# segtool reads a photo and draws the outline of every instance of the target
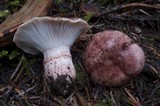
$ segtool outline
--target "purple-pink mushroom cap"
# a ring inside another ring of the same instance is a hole
[[[137,44],[132,42],[131,38],[125,34],[119,31],[111,30],[107,30],[109,31],[98,32],[100,33],[95,34],[89,43],[84,54],[84,62],[87,73],[89,74],[94,81],[102,85],[107,86],[119,86],[128,82],[133,78],[139,74],[143,69],[145,62],[145,56],[143,51],[141,47]]]

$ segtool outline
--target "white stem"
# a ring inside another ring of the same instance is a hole
[[[72,57],[70,53],[70,47],[64,46],[60,46],[62,47],[53,48],[55,49],[50,49],[46,51],[42,54],[44,54],[44,64],[45,76],[48,77],[48,76],[53,77],[54,80],[56,80],[58,76],[64,75],[68,75],[72,78],[75,79],[76,77],[76,73],[75,68],[72,61]]]

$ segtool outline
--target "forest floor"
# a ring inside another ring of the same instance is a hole
[[[73,61],[77,71],[77,78],[75,82],[76,89],[69,96],[65,97],[61,95],[57,95],[53,93],[44,94],[43,72],[44,74],[43,65],[43,58],[42,54],[35,56],[25,53],[21,50],[17,48],[15,44],[11,44],[4,46],[0,48],[0,105],[3,106],[70,106],[160,106],[160,0],[111,0],[113,1],[105,0],[54,0],[53,7],[50,11],[49,16],[57,17],[77,17],[85,19],[93,27],[86,33],[90,34],[94,34],[101,31],[108,30],[112,29],[122,31],[132,38],[132,40],[140,45],[144,51],[146,58],[145,65],[143,71],[136,77],[130,82],[124,85],[117,87],[107,87],[99,85],[92,81],[89,76],[85,71],[83,60],[83,54],[87,45],[91,38],[87,36],[83,36],[77,39],[71,49],[71,53],[73,57]],[[4,10],[4,4],[3,6],[0,1],[0,9]],[[5,19],[3,16],[0,20],[2,23]]]

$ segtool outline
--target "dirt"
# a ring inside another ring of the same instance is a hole
[[[17,48],[15,44],[11,44],[2,48],[0,48],[0,52],[4,50],[8,51],[7,55],[0,57],[0,106],[9,106],[13,105],[18,106],[60,106],[122,106],[160,106],[160,14],[160,9],[151,8],[145,7],[137,7],[133,8],[131,7],[117,10],[108,14],[102,14],[114,7],[119,6],[133,2],[145,3],[151,5],[158,5],[160,2],[159,1],[149,0],[144,1],[140,0],[132,0],[120,1],[110,2],[103,0],[96,1],[96,0],[75,1],[65,0],[55,0],[53,7],[50,12],[50,16],[75,17],[79,17],[84,19],[88,19],[88,23],[93,27],[87,32],[88,36],[80,36],[74,44],[71,49],[72,57],[73,55],[73,61],[77,71],[77,78],[75,82],[75,90],[68,96],[56,95],[56,93],[50,92],[44,92],[50,87],[45,87],[46,83],[44,82],[43,73],[43,58],[42,54],[35,56],[27,54]],[[113,29],[117,30],[122,31],[130,36],[134,42],[138,43],[141,46],[145,53],[146,59],[145,66],[142,72],[136,77],[128,83],[118,87],[107,87],[99,85],[92,80],[91,80],[89,75],[85,72],[85,68],[83,64],[83,54],[88,43],[92,37],[92,34],[109,29]],[[91,17],[81,8],[82,3],[83,6],[89,2],[95,4],[94,9],[99,9],[98,15],[92,15]]]

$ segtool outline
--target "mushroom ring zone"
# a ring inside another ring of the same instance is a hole
[[[49,80],[49,79],[52,80],[47,82],[50,82],[56,83],[60,78],[65,78],[66,82],[68,82],[67,76],[74,80],[76,77],[76,71],[72,61],[72,57],[70,51],[70,49],[73,44],[78,37],[83,34],[90,29],[90,27],[86,21],[82,19],[78,18],[73,18],[53,17],[35,17],[20,25],[20,26],[17,30],[14,36],[13,40],[19,48],[23,50],[25,52],[30,54],[35,55],[39,53],[43,53],[44,59],[43,58],[44,64],[45,78]],[[65,86],[63,83],[61,86]],[[65,76],[67,77],[62,77]]]

